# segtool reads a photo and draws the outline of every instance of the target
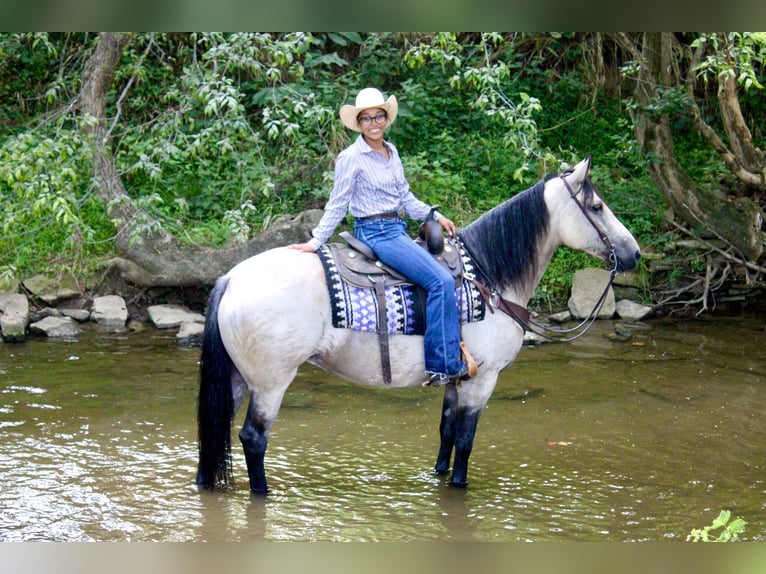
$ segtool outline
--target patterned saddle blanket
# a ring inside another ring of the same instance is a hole
[[[426,293],[424,289],[407,281],[398,274],[387,275],[385,281],[385,313],[381,313],[379,301],[374,285],[362,279],[366,276],[363,265],[376,266],[378,275],[386,271],[381,264],[370,261],[362,254],[343,244],[329,243],[322,246],[317,252],[324,268],[331,303],[333,327],[377,333],[386,332],[390,334],[423,335],[425,331],[425,311]],[[472,261],[466,252],[452,242],[447,248],[454,250],[454,255],[462,264],[458,270],[454,262],[448,261],[446,266],[456,278],[456,298],[461,324],[484,320],[485,303],[475,285],[465,277],[472,276],[474,270]],[[386,317],[386,330],[380,330],[381,317]],[[350,273],[345,270],[346,262],[350,259],[352,269]],[[438,254],[435,258],[444,260],[444,254]]]

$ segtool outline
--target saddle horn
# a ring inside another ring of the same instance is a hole
[[[444,250],[444,239],[442,226],[436,221],[433,218],[435,211],[440,207],[437,205],[432,206],[426,219],[420,226],[418,234],[419,239],[425,244],[429,252],[434,255],[440,255]]]

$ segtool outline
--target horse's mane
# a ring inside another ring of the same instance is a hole
[[[459,232],[465,247],[476,263],[479,271],[496,288],[501,290],[511,284],[525,281],[536,275],[538,242],[548,229],[549,216],[544,200],[545,182],[559,174],[550,174],[530,188],[490,210]]]
[[[569,174],[570,172],[548,174],[533,186],[492,209],[461,230],[459,234],[465,247],[476,263],[479,271],[494,288],[501,290],[511,285],[527,281],[537,275],[537,251],[541,238],[548,232],[549,214],[544,199],[544,191],[546,183],[553,178]],[[596,191],[590,179],[586,177],[582,187],[582,202],[587,205]]]

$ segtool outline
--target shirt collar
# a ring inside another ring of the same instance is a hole
[[[360,134],[357,139],[357,145],[362,149],[360,150],[364,153],[376,152],[367,142],[362,134]],[[384,140],[383,144],[388,150],[391,154],[391,148],[388,142]]]

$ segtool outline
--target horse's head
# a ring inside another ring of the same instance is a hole
[[[604,260],[618,271],[634,269],[640,258],[640,249],[636,240],[623,224],[619,221],[595,189],[588,176],[591,161],[589,155],[572,169],[546,181],[545,200],[553,223],[552,228],[558,230],[559,239],[561,243],[571,248],[584,251]]]

